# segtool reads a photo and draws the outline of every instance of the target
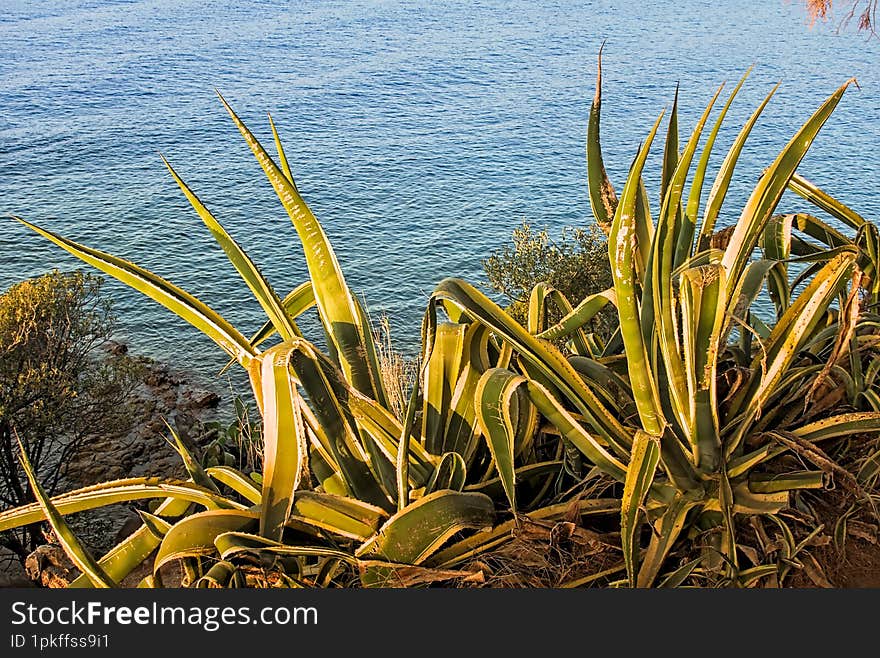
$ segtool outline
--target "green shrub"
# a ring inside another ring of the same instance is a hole
[[[509,300],[508,312],[523,325],[526,321],[530,293],[538,283],[545,283],[558,290],[575,306],[587,296],[610,288],[612,284],[607,242],[599,227],[592,223],[585,228],[564,227],[558,241],[553,240],[546,229],[537,230],[526,220],[512,232],[511,241],[493,252],[482,263],[491,286]],[[587,325],[587,329],[598,334],[604,339],[610,336],[618,324],[615,310],[610,306],[598,313]],[[548,321],[552,323],[561,318],[561,313],[554,308]]]
[[[126,401],[137,380],[138,364],[126,355],[112,355],[99,349],[112,335],[116,323],[109,299],[101,295],[102,279],[91,274],[52,272],[14,285],[0,297],[0,503],[4,507],[15,507],[35,500],[17,458],[16,435],[20,438],[40,480],[49,492],[54,492],[65,475],[68,463],[94,436],[121,433],[129,429],[131,422]],[[3,532],[0,541],[22,559],[43,540],[37,523],[21,533]]]

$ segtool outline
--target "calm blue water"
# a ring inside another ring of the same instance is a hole
[[[867,216],[880,217],[880,45],[852,31],[839,35],[827,27],[807,28],[800,3],[781,0],[679,0],[672,2],[496,2],[456,3],[238,1],[230,4],[182,0],[1,2],[0,22],[0,212],[14,212],[70,237],[136,261],[195,293],[249,333],[261,323],[260,312],[159,161],[161,150],[284,294],[306,277],[303,258],[288,219],[249,151],[213,94],[219,88],[268,146],[266,113],[271,111],[283,135],[300,189],[332,238],[351,287],[363,293],[371,309],[391,314],[396,342],[408,352],[415,348],[422,309],[434,284],[449,274],[483,282],[480,260],[524,219],[553,229],[589,221],[585,184],[584,137],[599,45],[607,38],[603,127],[606,162],[618,188],[639,142],[680,81],[682,129],[687,131],[719,82],[736,80],[751,63],[757,66],[719,141],[722,148],[777,79],[784,85],[764,115],[741,162],[724,221],[738,215],[747,187],[821,101],[849,76],[857,76],[862,89],[849,91],[800,169]],[[179,359],[208,375],[225,361],[212,343],[152,302],[113,284],[125,335],[137,350],[162,358]],[[5,218],[0,223],[0,288],[53,267],[72,268],[79,262]],[[796,199],[786,199],[786,209],[803,208]]]

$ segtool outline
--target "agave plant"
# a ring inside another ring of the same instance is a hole
[[[153,574],[143,584],[160,584],[161,566],[179,560],[186,569],[185,584],[240,584],[253,581],[253,563],[272,563],[273,584],[328,583],[339,564],[356,568],[364,584],[419,582],[461,575],[444,569],[423,570],[449,538],[464,531],[492,528],[497,512],[526,511],[537,519],[554,519],[572,513],[569,505],[542,506],[563,473],[563,448],[558,433],[543,441],[536,409],[522,387],[503,374],[516,355],[511,345],[452,305],[446,321],[438,323],[433,302],[423,328],[422,371],[403,418],[396,417],[384,389],[372,326],[357,297],[349,291],[328,238],[297,190],[274,123],[270,122],[279,157],[277,164],[221,96],[221,100],[265,172],[290,217],[303,247],[310,278],[282,299],[208,209],[166,160],[168,170],[267,315],[268,323],[248,339],[205,303],[136,264],[79,244],[20,219],[22,223],[74,255],[159,302],[208,336],[247,371],[262,418],[263,471],[254,478],[223,463],[204,469],[176,442],[191,479],[185,482],[146,478],[109,482],[47,499],[33,482],[36,504],[0,513],[0,530],[48,519],[82,573],[73,586],[102,586],[119,582],[154,551]],[[85,552],[64,521],[65,515],[123,501],[155,498],[161,501],[152,514],[143,514],[144,526],[98,561]],[[296,318],[316,306],[330,351],[326,355],[302,335]],[[584,514],[613,512],[619,506],[615,500],[585,501],[577,508]],[[509,522],[496,528],[478,544],[484,547],[510,536]],[[447,549],[446,557],[434,560],[435,566],[460,553]],[[281,342],[262,349],[276,333]],[[485,299],[490,313],[501,310]],[[469,543],[455,549],[466,555]]]
[[[794,172],[850,82],[836,90],[805,123],[764,172],[732,227],[718,232],[715,225],[745,140],[777,88],[772,90],[743,127],[722,162],[700,218],[702,189],[710,156],[720,125],[745,79],[739,83],[718,115],[684,193],[703,130],[721,89],[713,97],[681,152],[678,145],[677,96],[668,125],[661,179],[662,205],[654,222],[641,174],[661,120],[655,123],[632,166],[618,200],[604,172],[599,141],[600,77],[591,117],[588,154],[590,197],[597,220],[609,227],[609,245],[628,385],[638,413],[638,429],[621,456],[628,461],[622,505],[622,538],[631,583],[652,584],[671,545],[688,525],[717,528],[716,547],[735,580],[754,576],[754,571],[739,569],[734,514],[774,514],[788,505],[790,491],[822,487],[830,471],[817,443],[839,436],[878,430],[880,418],[876,413],[828,413],[828,405],[814,397],[824,375],[837,364],[841,348],[821,361],[829,336],[842,335],[843,322],[826,329],[847,312],[859,314],[859,287],[873,278],[873,232],[863,220],[859,223],[863,238],[845,239],[814,217],[803,215],[776,217],[774,213],[787,186],[809,190]],[[777,306],[777,322],[770,329],[750,309],[765,282]],[[637,518],[643,505],[655,529],[638,570]],[[770,463],[789,450],[814,463],[815,469],[781,472]],[[786,266],[797,261],[809,263],[797,282],[807,283],[794,298]],[[791,235],[793,221],[801,231],[826,241],[827,249],[813,248]],[[839,297],[843,300],[839,312],[830,307]]]

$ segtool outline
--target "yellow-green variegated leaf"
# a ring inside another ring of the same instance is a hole
[[[103,483],[54,496],[51,500],[54,507],[63,515],[99,508],[116,503],[155,498],[171,498],[195,503],[207,507],[213,506],[231,509],[245,509],[242,505],[192,483],[154,478],[131,478]],[[45,514],[39,504],[33,503],[0,512],[0,532],[14,528],[46,520]]]
[[[359,547],[355,555],[360,558],[377,558],[405,564],[419,565],[429,558],[454,534],[465,529],[479,530],[491,527],[494,517],[494,507],[491,499],[483,494],[441,490],[423,497],[412,503],[386,521],[376,535]]]
[[[617,206],[617,199],[613,186],[607,176],[602,157],[600,138],[601,91],[602,75],[602,51],[600,47],[597,70],[596,90],[589,117],[586,152],[589,196],[591,206],[596,222],[607,234]]]
[[[217,553],[214,543],[215,539],[223,533],[235,531],[250,531],[259,524],[259,513],[255,511],[239,510],[212,510],[191,515],[176,523],[164,536],[155,558],[153,570],[154,574],[164,565],[173,560],[191,557],[209,556]]]
[[[294,520],[319,528],[340,536],[364,542],[378,530],[381,523],[387,519],[388,515],[383,509],[352,498],[311,491],[299,491],[294,495],[293,516]]]
[[[808,424],[790,431],[800,438],[812,442],[821,441],[842,436],[848,436],[861,433],[872,434],[880,432],[880,413],[874,412],[857,412],[837,415]]]
[[[158,302],[194,326],[220,346],[231,357],[246,367],[258,352],[241,333],[217,313],[193,296],[151,272],[122,259],[76,243],[21,219],[15,219],[65,250],[89,264]]]
[[[513,512],[517,511],[515,491],[515,464],[516,439],[520,419],[519,404],[532,404],[529,400],[521,400],[517,395],[519,388],[528,382],[525,377],[501,368],[493,368],[485,372],[479,381],[475,394],[476,415],[483,435],[488,445],[495,467],[504,486],[504,490]]]
[[[172,499],[165,499],[156,510],[155,515],[148,515],[143,512],[139,512],[145,523],[111,549],[111,550],[97,562],[112,581],[119,583],[147,559],[157,547],[165,533],[170,527],[170,523],[161,517],[177,517],[185,513],[190,505],[189,501]],[[68,588],[88,588],[93,585],[86,575],[82,574],[69,583]],[[149,517],[153,522],[148,527],[145,517]]]
[[[657,120],[639,151],[626,181],[608,239],[609,257],[616,296],[621,335],[623,340],[632,391],[643,428],[651,434],[660,435],[663,431],[665,422],[657,389],[650,367],[639,315],[639,301],[636,290],[637,276],[634,260],[636,199],[645,162],[662,117]]]
[[[278,167],[253,134],[245,125],[221,95],[221,101],[258,161],[291,219],[302,245],[320,316],[328,336],[333,343],[342,368],[348,380],[357,390],[380,402],[384,401],[381,374],[373,370],[374,356],[369,354],[369,342],[364,330],[355,300],[346,283],[334,251],[323,229],[287,175]]]
[[[631,587],[636,585],[636,567],[639,549],[636,539],[640,511],[653,482],[660,455],[659,438],[637,430],[633,443],[632,456],[628,465],[621,504],[621,540],[627,572]]]
[[[34,473],[23,444],[19,439],[20,459],[21,463],[27,477],[32,491],[47,520],[51,526],[63,549],[74,564],[92,583],[95,587],[104,588],[113,588],[117,585],[107,574],[82,544],[66,522],[63,516],[55,506],[38,481]]]
[[[216,467],[210,467],[205,471],[209,477],[229,487],[237,493],[241,495],[250,502],[256,505],[261,503],[262,499],[262,493],[260,488],[254,482],[254,480],[239,471],[228,466],[218,466]]]
[[[229,234],[198,197],[179,176],[167,160],[163,157],[163,161],[174,179],[226,255],[230,262],[245,282],[263,309],[276,331],[280,333],[285,341],[301,335],[293,320],[286,313],[279,297],[263,275],[241,247]]]
[[[283,343],[266,351],[261,357],[261,380],[263,403],[263,469],[260,526],[260,534],[270,539],[279,540],[293,503],[294,492],[298,486],[307,456],[304,425],[300,408],[301,401],[294,379],[288,371],[291,354],[296,348],[295,344]]]

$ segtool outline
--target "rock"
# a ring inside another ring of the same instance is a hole
[[[75,567],[60,545],[52,543],[40,546],[27,557],[25,563],[25,570],[30,580],[44,587],[53,588],[64,588],[76,577]]]
[[[167,423],[173,427],[189,449],[198,459],[209,440],[203,428],[204,423],[215,419],[220,398],[216,393],[199,388],[189,375],[171,369],[167,364],[144,360],[145,368],[141,384],[135,390],[133,403],[134,415],[132,429],[122,436],[101,436],[87,443],[71,460],[59,492],[111,480],[134,477],[182,478],[187,476],[180,457],[166,438],[171,438]],[[101,556],[115,544],[123,530],[139,519],[130,505],[114,505],[81,514],[86,518],[80,526],[89,533],[84,538],[96,556]]]
[[[111,340],[106,342],[103,346],[103,349],[109,354],[115,356],[122,356],[128,354],[128,346],[123,343]]]
[[[17,555],[4,547],[0,547],[0,588],[8,588],[33,587],[34,583],[30,579],[24,567],[19,560]]]

